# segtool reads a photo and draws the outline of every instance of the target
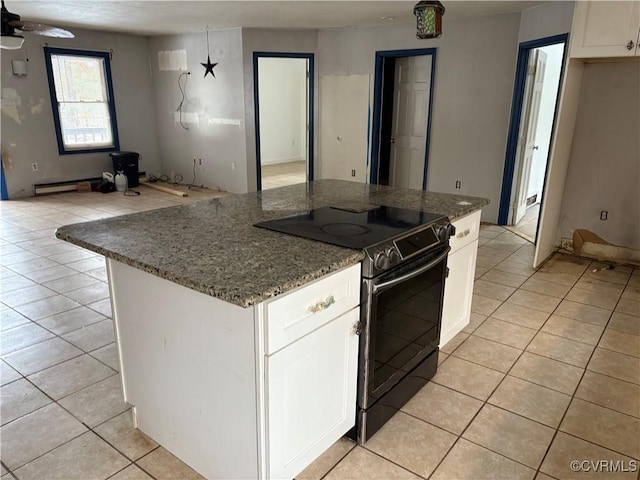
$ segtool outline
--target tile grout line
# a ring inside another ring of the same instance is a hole
[[[551,448],[560,431],[561,426],[565,419],[570,408],[576,398],[575,396],[580,387],[580,383],[581,384],[587,371],[588,366],[591,361],[596,350],[598,348],[596,343],[596,347],[592,351],[586,363],[581,376],[575,387],[571,396],[571,399],[561,418],[544,455],[541,463],[538,468],[538,472],[539,472]],[[622,295],[620,295],[605,324],[602,332],[598,340],[598,344],[600,342],[608,325],[618,303]],[[605,447],[595,442],[579,437],[575,435],[571,435],[582,440],[586,442],[594,444],[611,451],[618,453],[621,453],[609,448]],[[589,267],[588,266],[584,273],[588,273]],[[579,278],[583,278],[584,274],[583,275]],[[563,433],[567,433],[562,430]],[[603,408],[608,408],[604,407],[600,406]]]
[[[126,459],[130,462],[125,468],[127,468],[131,465],[135,464],[145,472],[153,478],[156,478],[140,466],[136,464],[136,462],[130,459],[114,446],[99,435],[94,429],[107,422],[111,420],[117,416],[122,414],[124,412],[121,412],[108,419],[105,420],[99,424],[94,427],[90,427],[59,403],[59,400],[61,400],[77,393],[85,389],[93,386],[116,375],[120,375],[120,372],[112,369],[112,367],[108,365],[101,360],[91,355],[91,353],[106,346],[113,342],[108,343],[105,345],[100,346],[89,351],[86,351],[78,346],[72,343],[66,339],[39,324],[38,321],[32,319],[22,314],[13,308],[7,305],[6,308],[13,311],[22,316],[27,320],[23,325],[33,324],[54,335],[54,337],[38,342],[33,343],[8,354],[9,355],[34,346],[45,342],[54,338],[59,338],[66,343],[71,345],[76,348],[82,353],[73,357],[49,366],[37,372],[34,372],[29,375],[31,375],[55,366],[75,358],[78,358],[84,355],[88,355],[102,364],[114,371],[113,375],[107,377],[91,384],[90,385],[86,385],[81,388],[62,397],[57,400],[55,400],[45,392],[36,385],[31,382],[27,377],[17,370],[15,371],[21,376],[17,379],[2,386],[8,385],[17,381],[21,379],[25,380],[37,390],[41,392],[45,397],[51,400],[51,402],[44,406],[30,412],[17,418],[6,424],[7,425],[11,424],[13,421],[17,420],[37,411],[46,406],[55,404],[64,411],[70,415],[88,430],[86,430],[80,434],[69,440],[40,455],[35,458],[30,460],[24,464],[13,470],[6,468],[7,472],[14,478],[16,478],[13,471],[26,465],[32,462],[58,448],[74,440],[90,431],[92,432],[108,445],[114,449]],[[107,317],[100,312],[98,312],[91,307],[87,304],[77,301],[63,294],[52,289],[49,289],[56,293],[54,296],[60,295],[78,303],[78,308],[81,306],[88,308],[100,314],[103,318],[99,320],[88,325],[83,326],[68,332],[66,332],[62,335],[80,330],[86,327],[107,319],[113,321],[111,317]],[[30,279],[19,272],[16,271],[7,266],[2,266],[16,275],[19,275],[33,282],[37,285],[48,288],[40,282],[36,282]],[[67,264],[61,264],[57,262],[39,254],[33,253],[41,257],[50,260],[58,264],[58,266],[67,266]],[[56,313],[55,315],[59,314],[66,313],[76,308],[76,307]],[[75,271],[75,272],[70,274],[69,276],[77,274],[86,274],[86,272]],[[160,447],[159,446],[153,449],[142,457],[143,458],[150,453]],[[13,368],[9,363],[2,359],[9,367]],[[97,280],[102,283],[106,283],[98,278]],[[119,472],[115,472],[112,476],[117,474]],[[73,263],[78,260],[76,260],[69,263]],[[82,259],[79,261],[86,260],[87,259]],[[89,303],[96,303],[94,301]],[[48,317],[42,317],[44,318],[40,320],[44,319]],[[22,326],[20,324],[16,327]],[[45,236],[40,238],[46,238]],[[85,288],[84,286],[79,288]],[[32,302],[26,302],[29,303],[34,303]],[[98,301],[105,300],[103,299]],[[7,242],[11,244],[11,242]]]
[[[514,362],[507,372],[505,373],[503,377],[498,384],[489,395],[480,408],[469,422],[460,435],[458,439],[463,437],[464,434],[473,422],[478,415],[481,410],[483,410],[491,397],[504,381],[504,380],[509,374],[517,362],[522,356],[526,350],[526,349],[533,341],[537,335],[548,321],[551,317],[560,304],[565,298],[569,293],[568,291],[567,293],[558,304],[554,309],[553,311],[549,313],[549,315],[545,321],[536,331],[536,333],[528,343],[522,351],[522,352]],[[584,375],[587,370],[588,363],[589,363],[594,352],[597,347],[597,344],[593,349],[589,358],[583,369],[583,371],[579,381],[578,382],[573,392],[570,396],[571,398],[565,409],[564,413],[557,427],[554,429],[555,431],[540,462],[540,463],[536,469],[536,475],[540,472],[540,468],[544,462],[547,456],[552,444],[556,437],[560,427],[571,405],[575,397],[575,394],[577,391]],[[598,344],[600,340],[605,331],[610,319],[613,314],[615,307],[614,306],[614,310],[611,310],[609,317],[601,335],[598,342]],[[454,355],[456,350],[460,348],[467,340],[470,337],[467,337],[464,341],[459,344],[449,355],[449,356]],[[584,274],[588,272],[589,267],[587,266],[583,272],[574,283],[572,287],[584,276]],[[535,420],[523,416],[505,409],[502,410],[504,410],[521,417],[535,422],[535,421]],[[531,273],[530,277],[532,276],[539,271],[543,267],[546,262],[544,262],[532,275]],[[508,297],[504,301],[503,300],[501,305],[507,302],[508,298],[516,292],[520,287],[519,287]],[[448,453],[443,458],[440,463],[442,463],[448,454],[450,452],[446,452]],[[492,451],[492,450],[488,448],[481,445],[480,446],[490,451]],[[479,326],[474,330],[473,334],[472,332],[469,336],[473,335]],[[590,443],[594,443],[589,440],[581,439]],[[501,455],[505,457],[517,462],[517,461],[505,456],[506,455]],[[493,313],[500,307],[498,307],[491,313]],[[618,299],[618,300],[618,302],[621,297],[621,293]],[[542,357],[543,358],[549,358],[539,355],[537,355]],[[550,426],[546,425],[545,426],[549,428],[554,428],[552,427],[548,427]],[[487,318],[491,318],[490,314]],[[445,361],[447,361],[449,357],[446,358]],[[536,422],[542,425],[545,425],[538,422]],[[609,448],[607,449],[612,451],[614,451]],[[491,368],[486,366],[485,366],[485,368]],[[472,440],[465,439],[465,440],[470,441]],[[457,443],[457,439],[454,444]],[[607,407],[604,407],[600,406],[600,407],[605,408]],[[614,411],[616,410],[608,409]],[[499,343],[501,342],[497,342],[495,343]],[[552,359],[550,360],[554,360],[556,359]],[[464,392],[460,392],[458,393],[462,393]],[[493,453],[497,453],[499,452],[495,452]],[[451,450],[453,447],[452,445]],[[627,283],[628,285],[628,280]],[[617,306],[617,301],[616,304]],[[531,353],[533,352],[528,352]],[[455,357],[458,358],[460,357]],[[473,363],[475,362],[470,362]],[[564,363],[566,362],[561,362]],[[576,367],[579,368],[581,367]],[[520,377],[515,377],[518,378]],[[524,380],[527,381],[529,380]],[[544,387],[547,388],[549,387]],[[560,392],[563,393],[565,392]],[[476,442],[471,442],[474,443]],[[602,447],[605,448],[607,447]],[[615,452],[618,453],[620,452]]]
[[[463,429],[446,453],[438,463],[432,472],[429,476],[430,479],[442,464],[447,457],[453,449],[457,444],[469,427],[474,421],[482,410],[484,409],[488,402],[488,401],[494,393],[501,385],[508,374],[507,372],[493,389],[489,394],[480,407]],[[497,454],[504,458],[519,463],[521,463],[517,461],[512,459],[511,458],[497,452],[494,452],[490,449],[481,445],[480,447],[492,452],[492,453]],[[466,338],[463,342],[455,348],[443,363],[447,361],[455,352],[460,346],[466,342]],[[517,358],[509,370],[510,371],[513,366],[517,362]],[[532,467],[526,466],[528,469]],[[466,441],[471,441],[469,440],[465,438]],[[518,356],[519,359],[522,354]],[[470,337],[473,333],[469,335]],[[503,303],[507,300],[506,300],[501,303]],[[498,307],[497,306],[496,311]],[[470,442],[475,443],[476,442]],[[524,354],[524,349],[523,352]],[[458,392],[461,393],[463,392]],[[536,469],[531,469],[534,470]]]

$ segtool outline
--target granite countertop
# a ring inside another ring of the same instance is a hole
[[[243,307],[248,307],[312,281],[329,273],[360,262],[365,256],[362,252],[254,227],[254,223],[302,213],[308,210],[345,201],[364,202],[443,214],[453,221],[489,203],[488,199],[403,189],[336,180],[319,180],[314,182],[202,201],[186,205],[165,208],[61,227],[55,232],[58,238],[200,292]]]

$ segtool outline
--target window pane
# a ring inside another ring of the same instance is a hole
[[[54,103],[53,111],[55,122],[59,153],[76,153],[93,150],[107,151],[119,149],[114,100],[111,95],[112,91],[109,64],[109,56],[107,52],[95,52],[79,50],[69,50],[45,47],[45,56],[50,83],[49,85]]]
[[[63,141],[65,147],[74,148],[80,148],[90,146],[113,146],[113,140],[110,125],[110,120],[108,104],[104,103],[62,103],[59,105],[60,119]]]
[[[59,103],[68,102],[107,102],[107,97],[104,79],[104,58],[57,55],[52,55],[51,58],[53,70],[55,87]]]

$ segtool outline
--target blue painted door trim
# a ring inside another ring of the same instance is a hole
[[[308,92],[308,119],[309,125],[307,143],[308,148],[307,177],[308,181],[313,181],[314,177],[314,138],[315,134],[314,117],[314,91],[315,87],[314,60],[315,56],[314,53],[295,53],[273,52],[253,52],[254,105],[255,140],[256,146],[256,168],[257,190],[262,190],[261,171],[261,162],[259,116],[259,98],[258,75],[258,58],[290,58],[307,59],[309,63]]]
[[[373,121],[371,137],[371,157],[370,184],[377,184],[378,180],[379,153],[380,147],[382,97],[383,80],[382,76],[383,62],[385,58],[402,58],[414,56],[428,55],[432,56],[429,103],[426,135],[425,156],[422,190],[426,190],[429,154],[430,150],[431,130],[435,78],[436,68],[436,60],[437,48],[426,48],[424,49],[390,50],[388,51],[376,51],[374,85],[374,100]]]
[[[559,95],[564,75],[564,68],[568,45],[568,33],[552,36],[521,43],[518,49],[518,54],[510,120],[508,134],[498,219],[499,226],[508,224],[510,198],[512,191],[515,169],[517,147],[523,103],[527,67],[531,50],[541,47],[558,44],[564,42],[565,46],[562,63],[551,134],[550,147],[553,141],[555,131],[560,95]],[[547,180],[549,157],[548,155],[545,175],[541,197],[541,209],[544,196],[544,188]],[[537,242],[537,228],[535,241]],[[551,154],[551,147],[548,154]],[[540,221],[540,215],[537,220]]]
[[[4,170],[2,158],[1,153],[0,155],[0,199],[3,200],[7,200],[9,199]]]

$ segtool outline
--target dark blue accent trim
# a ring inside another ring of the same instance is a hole
[[[262,190],[261,171],[260,131],[259,124],[259,97],[258,74],[258,58],[288,58],[307,59],[309,62],[308,93],[308,116],[309,128],[307,134],[308,160],[307,165],[308,166],[307,177],[308,181],[314,181],[314,141],[315,131],[314,116],[315,74],[314,53],[258,52],[253,52],[253,70],[254,92],[254,119],[255,129],[257,190]]]
[[[3,200],[9,200],[8,192],[7,188],[5,175],[4,170],[3,163],[1,155],[0,156],[0,199]]]
[[[426,189],[428,165],[431,139],[431,129],[435,81],[437,48],[426,48],[424,49],[391,50],[385,51],[376,51],[375,63],[374,92],[373,125],[371,131],[371,157],[370,180],[370,184],[377,184],[378,180],[379,152],[380,148],[381,120],[383,78],[383,62],[385,58],[402,58],[414,56],[431,55],[432,57],[430,87],[429,106],[427,122],[424,169],[423,180],[423,190]]]
[[[435,81],[437,50],[433,48],[432,58],[430,86],[430,90],[429,107],[428,111],[426,139],[425,154],[423,178],[423,185],[421,189],[426,190],[427,186],[427,176],[430,154],[431,132],[431,123],[432,119],[434,91]]]
[[[110,63],[110,52],[104,52],[69,49],[50,47],[44,47],[45,61],[54,121],[55,130],[59,154],[62,155],[92,153],[119,151],[120,147],[115,107],[115,101],[112,78]],[[57,55],[80,56],[98,58],[104,59],[104,72],[106,81],[108,106],[109,110],[112,135],[114,146],[110,147],[75,149],[65,149],[62,134],[59,113],[57,95],[55,88],[51,59],[52,54]]]
[[[521,43],[518,49],[518,54],[512,101],[512,106],[508,134],[498,218],[498,225],[507,225],[509,218],[509,207],[514,178],[518,137],[522,112],[524,92],[526,81],[526,74],[530,51],[536,48],[563,43],[565,47],[562,63],[552,127],[551,141],[554,137],[560,89],[564,75],[564,67],[567,53],[568,33],[552,36]],[[545,170],[545,177],[541,199],[544,197],[544,187],[546,180],[549,156]],[[548,155],[551,153],[550,147]]]

